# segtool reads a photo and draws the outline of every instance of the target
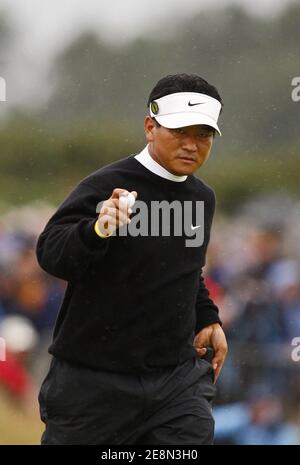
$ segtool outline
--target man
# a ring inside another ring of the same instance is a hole
[[[220,132],[217,123],[222,103],[216,88],[197,75],[178,74],[162,78],[151,92],[148,103],[149,113],[145,118],[146,148],[141,152],[108,165],[85,178],[66,199],[48,222],[37,243],[37,256],[42,269],[69,282],[57,320],[52,343],[49,350],[53,357],[49,372],[44,381],[39,396],[42,420],[46,423],[42,444],[212,444],[214,429],[211,405],[215,392],[215,383],[225,358],[227,347],[217,308],[210,298],[201,274],[208,244],[215,205],[214,191],[192,174],[209,158],[215,132]],[[154,202],[177,203],[174,212],[176,228],[169,223],[169,233],[164,235],[151,219]],[[137,234],[138,225],[129,230],[138,216],[123,197],[129,193],[144,212],[140,219],[142,234]],[[204,240],[198,246],[185,241],[200,230]],[[190,231],[177,234],[175,229],[182,224],[184,206],[190,215],[185,215],[184,224],[188,224]],[[214,351],[213,360],[204,359],[210,346]],[[205,223],[197,224],[202,205]]]

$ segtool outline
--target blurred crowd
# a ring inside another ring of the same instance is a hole
[[[0,402],[4,398],[6,403],[14,405],[18,411],[36,419],[38,415],[37,394],[40,383],[47,369],[49,360],[47,349],[66,283],[51,276],[41,270],[36,260],[35,251],[36,238],[52,211],[50,207],[39,207],[31,206],[3,215],[0,221],[0,336],[1,340],[0,363]]]
[[[299,246],[300,208],[299,202],[280,197],[258,199],[246,205],[231,218],[218,218],[215,224],[206,269],[206,281],[213,299],[218,305],[229,345],[229,352],[218,385],[218,396],[215,409],[216,431],[216,443],[241,444],[300,444],[299,428],[300,422],[300,361],[293,355],[295,339],[300,337],[300,250]]]
[[[299,229],[299,203],[295,200],[271,202],[266,199],[260,199],[256,202],[249,203],[229,217],[218,214],[215,220],[205,270],[205,277],[211,296],[218,306],[229,343],[229,352],[219,380],[214,412],[216,423],[216,444],[300,444],[300,361],[292,360],[293,339],[300,336],[300,246],[297,237]],[[47,350],[56,316],[64,293],[66,283],[43,272],[37,263],[35,255],[35,240],[53,211],[50,206],[36,204],[2,216],[0,223],[0,339],[5,342],[5,361],[0,347],[0,398],[17,405],[19,409],[38,415],[36,398],[40,383],[48,367],[49,357]]]

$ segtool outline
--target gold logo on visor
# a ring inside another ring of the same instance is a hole
[[[156,115],[156,113],[157,115],[159,111],[159,107],[156,101],[152,101],[154,102],[151,102],[151,109],[152,113]]]

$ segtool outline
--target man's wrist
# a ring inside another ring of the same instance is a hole
[[[98,224],[98,220],[97,220],[94,225],[94,230],[96,233],[100,238],[105,239],[111,236],[109,235],[110,234],[106,235],[105,235],[101,232]]]

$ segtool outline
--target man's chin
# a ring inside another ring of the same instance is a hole
[[[172,171],[174,175],[180,176],[189,175],[195,172],[198,168],[199,167],[197,163],[183,163],[182,164],[181,159],[179,163],[176,163],[176,165]]]

